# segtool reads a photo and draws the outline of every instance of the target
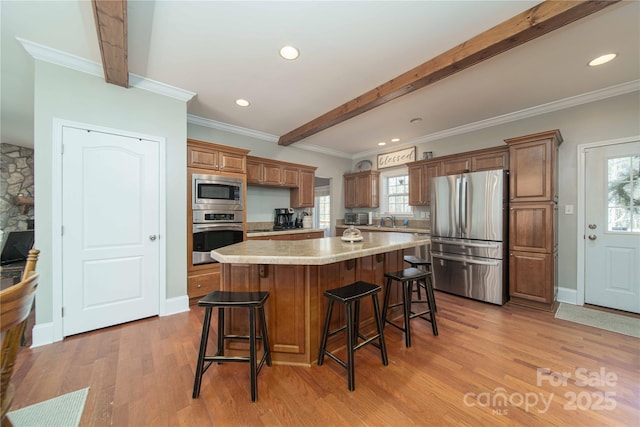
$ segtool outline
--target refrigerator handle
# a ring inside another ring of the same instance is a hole
[[[467,227],[467,190],[468,182],[466,177],[462,177],[460,187],[460,213],[462,233],[462,237],[466,237],[468,232]]]

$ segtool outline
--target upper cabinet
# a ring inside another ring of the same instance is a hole
[[[222,172],[239,173],[246,174],[246,155],[249,151],[232,147],[224,146],[213,143],[188,139],[187,142],[187,166],[196,168],[213,170]]]
[[[562,139],[558,130],[505,140],[509,147],[510,179],[510,202],[538,202],[551,201],[558,202],[557,185],[557,152]]]
[[[368,171],[344,174],[344,186],[345,208],[375,208],[379,207],[379,171],[370,170]]]
[[[247,184],[274,187],[283,187],[292,189],[290,194],[291,200],[290,206],[294,208],[307,207],[314,207],[314,195],[315,167],[304,165],[278,161],[269,159],[251,156],[247,156]]]
[[[509,169],[509,153],[507,145],[451,155],[408,163],[407,164],[409,176],[409,206],[430,205],[430,182],[433,177],[440,176],[496,169]]]

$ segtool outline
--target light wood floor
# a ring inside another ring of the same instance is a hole
[[[16,389],[12,410],[86,387],[91,387],[81,424],[85,426],[237,426],[381,426],[446,425],[466,426],[493,425],[623,426],[640,425],[640,339],[555,319],[552,314],[511,305],[498,307],[437,292],[439,337],[432,336],[430,325],[418,319],[412,320],[413,346],[405,349],[401,332],[388,326],[385,330],[390,363],[386,368],[381,364],[378,350],[370,345],[356,353],[356,391],[348,392],[344,369],[329,359],[320,367],[265,366],[259,376],[259,399],[255,404],[250,401],[248,370],[247,364],[213,365],[205,374],[199,399],[191,397],[203,310],[194,306],[189,313],[144,320],[72,337],[47,346],[20,351],[13,379]],[[538,369],[547,369],[549,373],[539,376]]]

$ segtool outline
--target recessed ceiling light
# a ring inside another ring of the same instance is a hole
[[[398,142],[401,140],[398,138],[395,138],[391,139],[391,142]]]
[[[246,107],[250,105],[249,101],[248,101],[244,99],[238,99],[235,101],[237,105],[242,107]]]
[[[382,146],[386,145],[386,142],[378,142],[378,146]]]
[[[609,53],[598,57],[592,60],[587,64],[590,66],[596,66],[601,65],[607,63],[611,61],[617,57],[617,54],[613,53]]]
[[[416,123],[422,121],[422,118],[421,117],[417,117],[412,119],[411,118],[410,123]]]
[[[284,59],[291,60],[297,59],[299,55],[299,50],[292,46],[285,46],[280,49],[280,54]]]

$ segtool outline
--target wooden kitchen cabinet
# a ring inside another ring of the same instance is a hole
[[[557,129],[549,131],[505,140],[509,147],[510,183],[509,248],[509,289],[512,303],[553,311],[556,307],[557,283],[557,172],[558,150],[562,137]]]
[[[246,155],[249,151],[232,147],[224,146],[213,143],[188,139],[187,142],[187,166],[192,167],[217,171],[235,173],[246,173]]]
[[[556,249],[556,232],[557,206],[552,202],[548,203],[536,203],[512,204],[509,209],[509,230],[512,230],[509,235],[509,249],[515,251],[521,251],[547,253],[553,253]]]
[[[196,271],[189,271],[187,278],[187,291],[190,302],[190,304],[195,304],[202,297],[212,292],[220,289],[220,263],[203,265],[202,268]]]
[[[510,180],[510,202],[531,202],[552,201],[557,202],[558,197],[557,190],[557,154],[562,138],[558,130],[504,140],[509,146]]]
[[[441,161],[440,170],[440,175],[448,175],[466,173],[471,171],[471,157],[467,156],[463,153],[463,154],[453,156],[450,158]]]
[[[379,207],[379,171],[365,171],[360,172],[344,174],[344,186],[345,208],[375,208]]]
[[[408,166],[409,182],[409,205],[413,206],[424,205],[430,205],[430,182],[432,178],[440,175],[440,162],[436,161],[430,162],[415,162],[407,164]]]
[[[290,196],[290,207],[294,208],[313,207],[315,199],[315,168],[311,169],[312,168],[299,168],[299,177],[298,186],[291,189]]]
[[[507,145],[488,149],[477,152],[471,156],[471,172],[490,170],[503,169],[509,169],[509,153]]]
[[[317,231],[315,232],[293,233],[286,233],[278,234],[263,236],[247,237],[247,240],[300,240],[320,238],[324,237],[324,231]]]
[[[262,184],[263,170],[263,163],[254,159],[250,157],[247,157],[246,166],[246,178],[247,184]]]

